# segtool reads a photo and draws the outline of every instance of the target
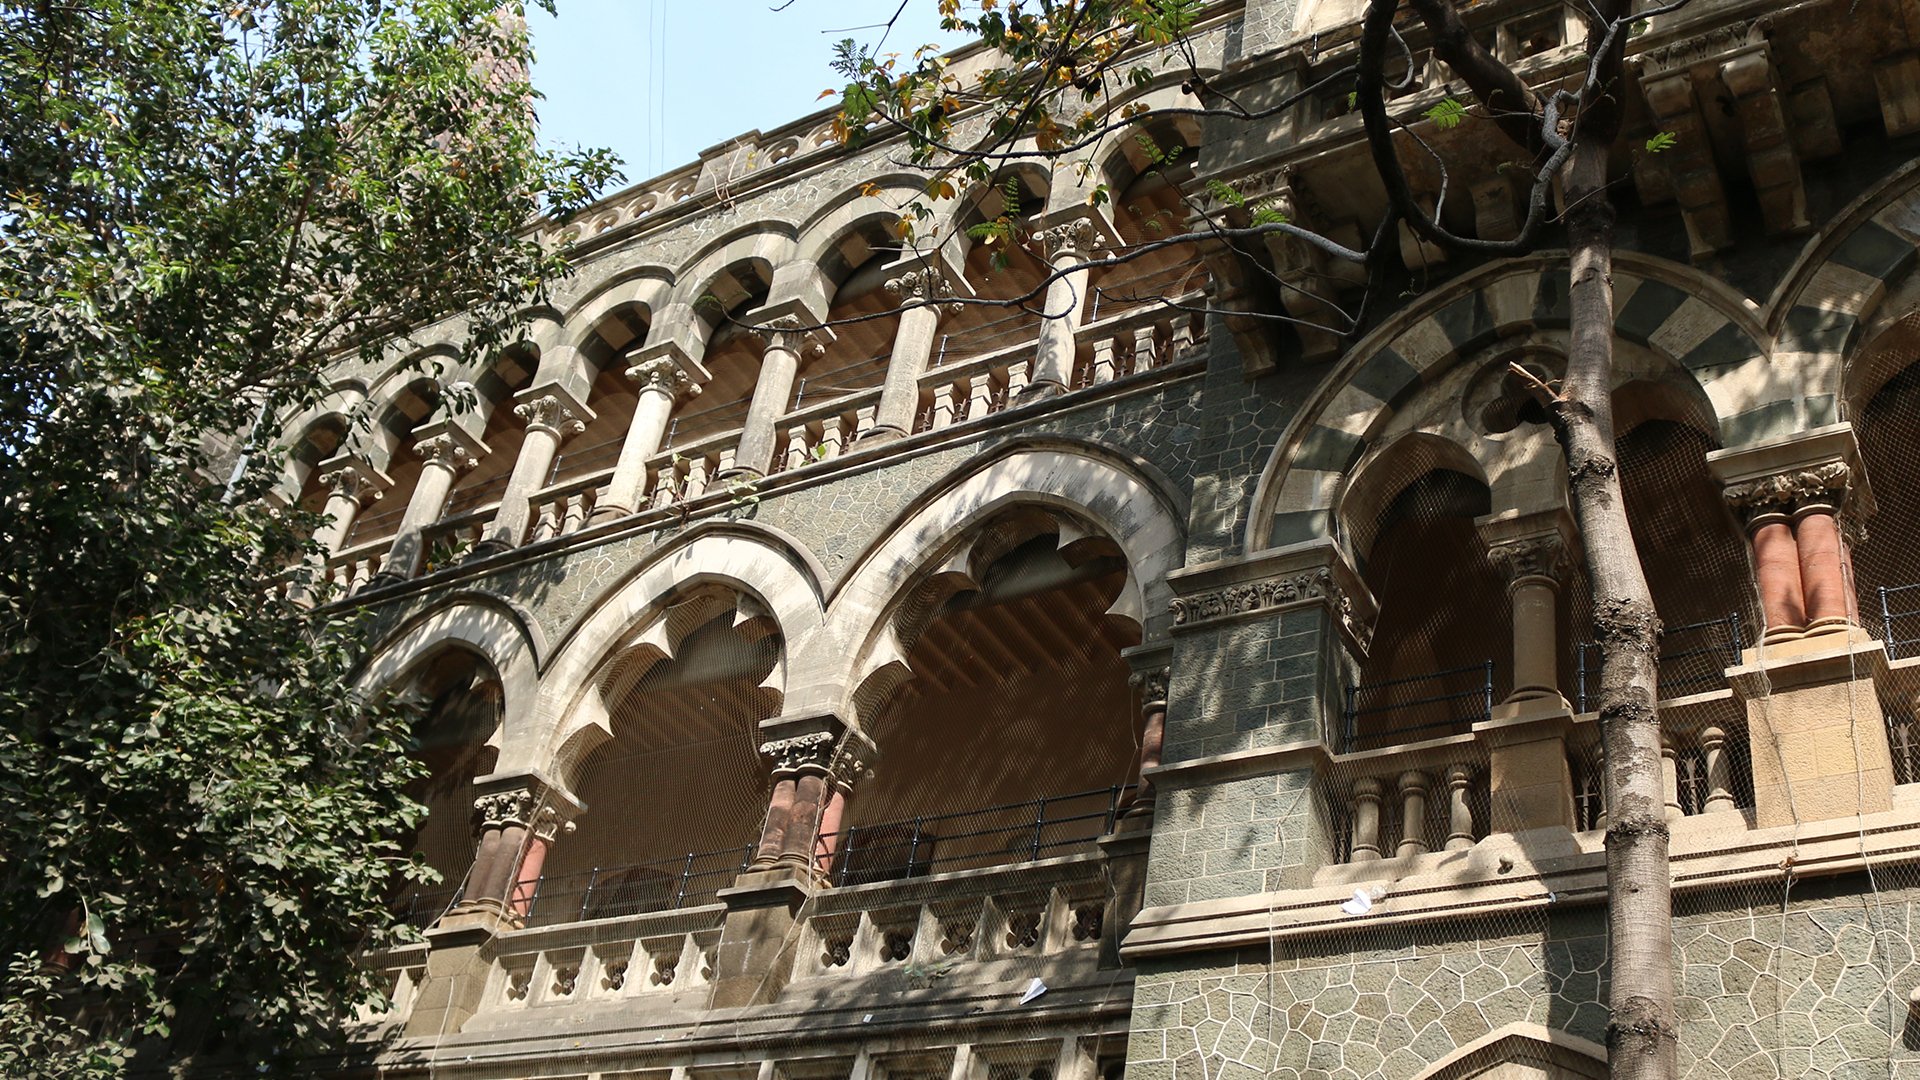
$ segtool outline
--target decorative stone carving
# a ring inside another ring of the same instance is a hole
[[[1565,540],[1557,533],[1546,533],[1496,544],[1489,549],[1489,557],[1512,584],[1528,578],[1548,578],[1557,582],[1564,580],[1573,571],[1573,560]]]
[[[1129,678],[1129,683],[1140,689],[1144,705],[1150,707],[1156,704],[1164,704],[1168,699],[1170,680],[1170,669],[1166,667],[1156,667],[1134,672]]]
[[[1727,486],[1723,492],[1732,507],[1745,513],[1749,520],[1771,514],[1791,515],[1804,508],[1812,506],[1840,507],[1845,501],[1852,481],[1852,469],[1846,461],[1830,461],[1810,468],[1781,473]]]
[[[871,741],[850,731],[834,752],[828,771],[836,786],[843,790],[850,790],[859,780],[872,777],[877,748]]]
[[[667,356],[657,356],[627,368],[625,373],[628,378],[640,384],[640,391],[655,390],[675,397],[683,393],[690,397],[697,396],[701,391],[701,387],[676,360]]]
[[[427,465],[439,465],[457,474],[476,467],[479,461],[466,442],[450,433],[443,432],[417,442],[414,446],[415,453],[422,457]]]
[[[1769,15],[1731,22],[1702,34],[1639,53],[1632,60],[1648,75],[1687,68],[1731,50],[1764,42],[1766,33],[1772,26],[1773,20]]]
[[[319,477],[321,484],[335,493],[343,496],[363,507],[384,497],[384,486],[360,467],[350,465],[323,473]]]
[[[528,788],[493,792],[476,797],[474,806],[481,830],[509,826],[527,827],[531,822],[539,809],[539,801],[536,793]]]
[[[835,761],[837,737],[834,733],[822,731],[809,733],[765,743],[761,747],[761,753],[771,762],[773,776],[778,777],[808,772],[824,775],[830,774]]]
[[[804,361],[820,356],[836,336],[831,329],[805,321],[794,315],[781,315],[758,327],[751,327],[748,332],[762,341],[766,347],[785,349],[793,352]]]
[[[1077,218],[1044,230],[1042,234],[1044,249],[1049,260],[1067,256],[1078,258],[1091,258],[1099,246],[1099,231],[1092,222],[1084,218]]]
[[[937,267],[927,266],[909,270],[884,282],[884,290],[898,303],[905,306],[932,306],[940,315],[957,314],[963,305],[956,303],[945,303],[954,297],[955,292],[951,284]]]
[[[547,430],[562,438],[578,434],[586,429],[584,420],[577,416],[569,404],[556,395],[547,394],[514,406],[514,412],[524,419],[529,430]]]
[[[1360,616],[1358,606],[1337,586],[1331,569],[1320,567],[1305,572],[1262,580],[1231,585],[1219,590],[1174,598],[1170,603],[1174,625],[1183,626],[1246,614],[1282,609],[1316,601],[1329,602],[1344,629],[1364,651],[1370,647],[1372,627]]]

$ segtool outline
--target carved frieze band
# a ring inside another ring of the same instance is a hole
[[[1275,612],[1316,602],[1329,604],[1345,630],[1364,650],[1370,647],[1372,627],[1369,620],[1361,618],[1352,600],[1336,583],[1332,571],[1325,566],[1298,573],[1232,585],[1216,590],[1172,599],[1170,604],[1174,625],[1184,627],[1258,613]]]
[[[1724,493],[1729,503],[1751,521],[1769,515],[1792,515],[1806,508],[1820,506],[1839,508],[1844,503],[1852,481],[1852,468],[1844,461],[1830,461],[1810,468],[1781,473],[1726,486]]]

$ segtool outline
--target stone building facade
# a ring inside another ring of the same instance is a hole
[[[549,239],[574,245],[579,272],[532,320],[529,346],[481,371],[452,360],[457,325],[415,333],[378,366],[342,368],[332,400],[301,418],[286,493],[327,513],[328,578],[373,620],[364,687],[431,699],[421,849],[446,889],[400,897],[426,943],[372,958],[394,988],[348,1069],[395,1077],[620,1080],[1204,1080],[1605,1076],[1604,851],[1581,556],[1558,449],[1528,414],[1513,364],[1551,379],[1565,362],[1565,253],[1475,261],[1402,237],[1407,276],[1356,336],[1288,324],[1353,300],[1358,280],[1308,247],[1277,237],[1249,253],[1204,238],[1245,208],[1207,195],[1212,179],[1334,237],[1358,240],[1384,205],[1342,83],[1257,123],[1144,120],[1154,144],[1190,151],[1161,168],[1130,138],[1103,146],[1087,174],[1023,166],[937,205],[937,247],[905,252],[891,226],[921,185],[886,141],[843,151],[825,114],[721,144],[695,164],[614,195]],[[1620,155],[1616,405],[1628,498],[1661,615],[1683,1072],[1690,1077],[1890,1076],[1920,1073],[1910,915],[1920,898],[1914,700],[1920,677],[1920,379],[1920,8],[1909,0],[1693,1],[1632,38],[1632,113]],[[1354,0],[1227,0],[1207,8],[1192,41],[1208,87],[1258,109],[1351,63],[1360,11]],[[1446,220],[1461,235],[1513,236],[1521,199],[1497,130],[1484,121],[1427,134],[1454,165]],[[1536,86],[1581,69],[1578,16],[1536,0],[1481,0],[1465,18]],[[1195,245],[1064,279],[1035,312],[954,301],[1020,296],[1052,265],[1191,230]],[[1031,226],[1031,248],[999,268],[965,226],[1006,213]],[[1460,92],[1411,30],[1410,115]],[[1112,104],[1193,105],[1177,67]]]

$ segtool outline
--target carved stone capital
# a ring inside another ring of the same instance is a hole
[[[931,306],[939,315],[958,314],[961,305],[948,302],[956,295],[952,284],[937,267],[924,266],[906,271],[884,282],[884,289],[896,302],[906,306]]]
[[[700,384],[673,358],[666,356],[657,356],[640,362],[626,369],[625,376],[638,383],[640,392],[657,391],[675,398],[683,393],[690,397],[699,395],[701,388]]]
[[[332,493],[343,496],[363,507],[381,499],[392,482],[372,467],[354,458],[337,457],[318,464],[320,483]]]
[[[781,349],[795,353],[804,363],[823,354],[826,346],[835,340],[836,336],[830,328],[817,325],[796,315],[789,314],[776,317],[751,328],[748,332],[761,340],[767,349]]]
[[[1100,246],[1100,232],[1091,221],[1085,218],[1077,218],[1045,229],[1041,234],[1046,256],[1050,261],[1062,257],[1091,258]]]
[[[563,438],[578,434],[585,430],[585,420],[576,412],[571,403],[554,394],[547,394],[522,402],[514,407],[514,412],[525,420],[528,431],[545,430]]]
[[[1164,707],[1168,698],[1170,682],[1170,668],[1163,666],[1137,670],[1130,675],[1129,684],[1139,689],[1142,696],[1143,709],[1150,710],[1157,705]]]
[[[1853,478],[1853,468],[1846,461],[1830,461],[1815,466],[1728,485],[1723,491],[1730,505],[1745,515],[1749,523],[1773,515],[1792,515],[1806,509],[1824,506],[1837,511],[1846,501]]]
[[[1555,531],[1507,540],[1492,544],[1489,549],[1489,558],[1512,585],[1529,578],[1544,578],[1563,583],[1574,570],[1573,554],[1564,538]]]
[[[839,741],[835,733],[827,731],[817,731],[772,741],[761,745],[760,751],[770,764],[772,773],[776,778],[807,773],[826,776],[832,773]]]
[[[447,430],[415,442],[413,449],[428,465],[440,465],[458,474],[478,466],[478,457],[468,441]]]
[[[521,788],[491,792],[479,796],[473,801],[478,827],[482,830],[512,826],[525,828],[533,821],[539,808],[539,795],[531,789]]]
[[[849,729],[841,739],[829,767],[829,774],[836,788],[849,792],[860,780],[872,777],[878,756],[878,746],[861,732]]]
[[[521,774],[501,778],[502,786],[483,791],[474,801],[476,827],[483,832],[492,828],[515,827],[527,829],[540,839],[551,842],[561,833],[574,831],[574,820],[582,810],[576,802],[536,774]]]

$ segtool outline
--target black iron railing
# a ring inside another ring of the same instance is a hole
[[[594,868],[588,871],[522,880],[514,892],[517,903],[524,905],[523,918],[526,926],[546,925],[674,910],[709,903],[745,869],[754,854],[751,846],[696,853],[646,863]]]
[[[1661,643],[1663,647],[1657,658],[1658,674],[1657,696],[1663,700],[1725,684],[1725,669],[1738,665],[1744,645],[1741,614],[1734,612],[1723,617],[1663,629]],[[1582,713],[1597,705],[1599,658],[1597,643],[1581,642],[1575,645],[1576,671],[1576,711]]]
[[[622,435],[588,446],[568,450],[556,456],[545,481],[549,485],[559,482],[562,476],[572,477],[612,466],[619,458],[625,439]]]
[[[1107,788],[962,812],[850,827],[841,834],[823,834],[820,850],[834,852],[833,880],[840,885],[860,884],[1036,860],[1079,847],[1112,831],[1124,797],[1134,785],[1118,785]]]
[[[1422,732],[1490,719],[1494,700],[1494,662],[1490,659],[1481,664],[1414,675],[1346,688],[1343,749],[1346,753],[1360,748],[1361,743],[1376,743]],[[1446,718],[1360,733],[1360,721],[1365,716],[1411,712],[1431,706],[1445,706]],[[1464,689],[1447,691],[1448,680],[1479,673],[1478,684]],[[1404,700],[1403,694],[1422,695]]]
[[[1896,621],[1920,617],[1920,608],[1896,610],[1896,604],[1914,602],[1894,600],[1895,596],[1920,589],[1920,583],[1897,586],[1882,586],[1878,589],[1883,627],[1883,637],[1889,660],[1901,659],[1901,649],[1909,648],[1908,656],[1917,652],[1909,647],[1920,645],[1920,636],[1901,637],[1896,632]]]

